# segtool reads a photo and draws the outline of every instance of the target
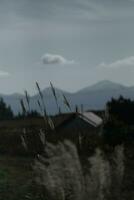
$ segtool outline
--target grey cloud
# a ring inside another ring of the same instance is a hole
[[[72,64],[75,62],[72,60],[68,60],[62,56],[60,55],[54,54],[50,54],[46,53],[48,54],[44,54],[41,59],[43,63],[43,64],[48,65],[58,64],[62,65],[63,63],[63,65],[68,64]]]
[[[10,76],[10,73],[9,73],[5,71],[0,70],[0,77],[6,77]]]

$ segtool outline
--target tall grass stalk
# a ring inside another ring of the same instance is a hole
[[[67,107],[70,111],[71,113],[72,110],[69,102],[64,94],[62,94],[63,98],[63,103],[64,101],[65,106],[67,106]]]
[[[30,97],[26,89],[25,92],[25,96],[28,108],[30,114],[31,109],[30,108]]]
[[[47,116],[47,112],[45,102],[44,97],[41,90],[39,85],[37,81],[36,84],[40,97],[42,104],[44,115],[46,118]]]
[[[61,109],[58,103],[58,100],[55,89],[52,83],[50,82],[51,89],[56,103],[57,109],[59,113],[60,115],[61,113]]]
[[[23,99],[20,99],[20,102],[22,110],[23,115],[26,116],[27,112],[27,110],[24,103]]]

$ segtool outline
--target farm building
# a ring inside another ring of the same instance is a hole
[[[101,127],[102,123],[102,119],[97,115],[92,112],[85,112],[83,113],[72,113],[61,115],[59,115],[59,123],[58,121],[57,123],[55,119],[56,127],[56,129],[57,131],[68,130],[66,131],[71,130],[77,131],[88,130],[92,130],[94,131]]]
[[[95,139],[99,137],[100,137],[102,129],[103,120],[97,115],[92,112],[77,113],[76,111],[76,113],[72,113],[57,115],[59,116],[55,117],[54,124],[55,122],[55,130],[48,136],[48,140],[51,139],[52,139],[53,142],[58,142],[56,141],[68,139],[72,141],[77,145],[79,146],[81,145],[86,147],[89,146],[90,143],[93,143],[93,138]]]

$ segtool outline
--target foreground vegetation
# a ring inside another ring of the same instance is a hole
[[[15,127],[8,121],[8,127],[6,127],[6,123],[1,122],[0,141],[3,141],[0,145],[0,199],[5,200],[20,200],[31,199],[36,200],[40,199],[51,200],[86,200],[90,199],[95,200],[121,200],[134,199],[133,185],[134,179],[133,173],[134,161],[133,122],[133,118],[134,102],[130,100],[121,97],[117,100],[113,99],[107,104],[107,109],[104,116],[104,125],[101,135],[97,135],[89,139],[88,143],[84,144],[80,143],[80,146],[77,146],[68,139],[64,138],[60,142],[57,135],[57,142],[54,144],[47,141],[48,128],[53,129],[53,121],[51,117],[47,115],[42,95],[39,87],[37,83],[42,103],[38,102],[44,117],[42,118],[44,126],[42,130],[36,120],[37,127],[30,117],[29,113],[26,110],[22,100],[23,115],[19,116],[21,118],[25,117],[23,123],[26,122],[25,127],[19,126],[17,121],[14,121]],[[69,109],[71,110],[70,104],[64,96],[64,100]],[[59,109],[54,88],[52,85],[52,89],[57,105]],[[7,111],[8,109],[1,100],[2,104]],[[29,101],[27,96],[27,105],[29,105]],[[27,122],[30,122],[30,126],[27,126]],[[23,143],[24,149],[21,143]]]
[[[41,199],[41,196],[38,190],[37,189],[37,184],[35,187],[35,182],[33,178],[33,173],[31,165],[32,161],[30,158],[17,157],[7,156],[2,156],[1,154],[0,159],[0,200],[23,200],[27,199],[36,200]]]
[[[133,187],[134,177],[133,173],[134,161],[134,145],[133,143],[117,145],[113,147],[108,145],[103,149],[99,147],[96,147],[94,153],[87,157],[81,157],[78,152],[74,144],[68,141],[64,141],[64,143],[60,143],[56,145],[48,144],[46,146],[45,154],[37,156],[34,160],[28,157],[0,156],[0,200],[23,200],[27,199],[36,200],[45,200],[43,199],[52,200],[86,200],[90,199],[95,200],[113,200],[111,199],[120,200],[120,199],[127,200],[133,200],[134,196]]]

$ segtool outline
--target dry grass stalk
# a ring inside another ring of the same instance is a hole
[[[28,108],[30,114],[30,98],[28,93],[26,89],[25,91],[25,95]]]
[[[64,94],[62,94],[63,98],[63,100],[64,104],[68,107],[71,112],[72,110],[69,102]]]
[[[20,102],[23,114],[26,115],[27,113],[27,112],[23,99],[20,99]]]
[[[50,82],[51,89],[55,100],[56,104],[59,114],[61,113],[61,110],[59,105],[58,104],[58,100],[55,89],[52,83]]]

